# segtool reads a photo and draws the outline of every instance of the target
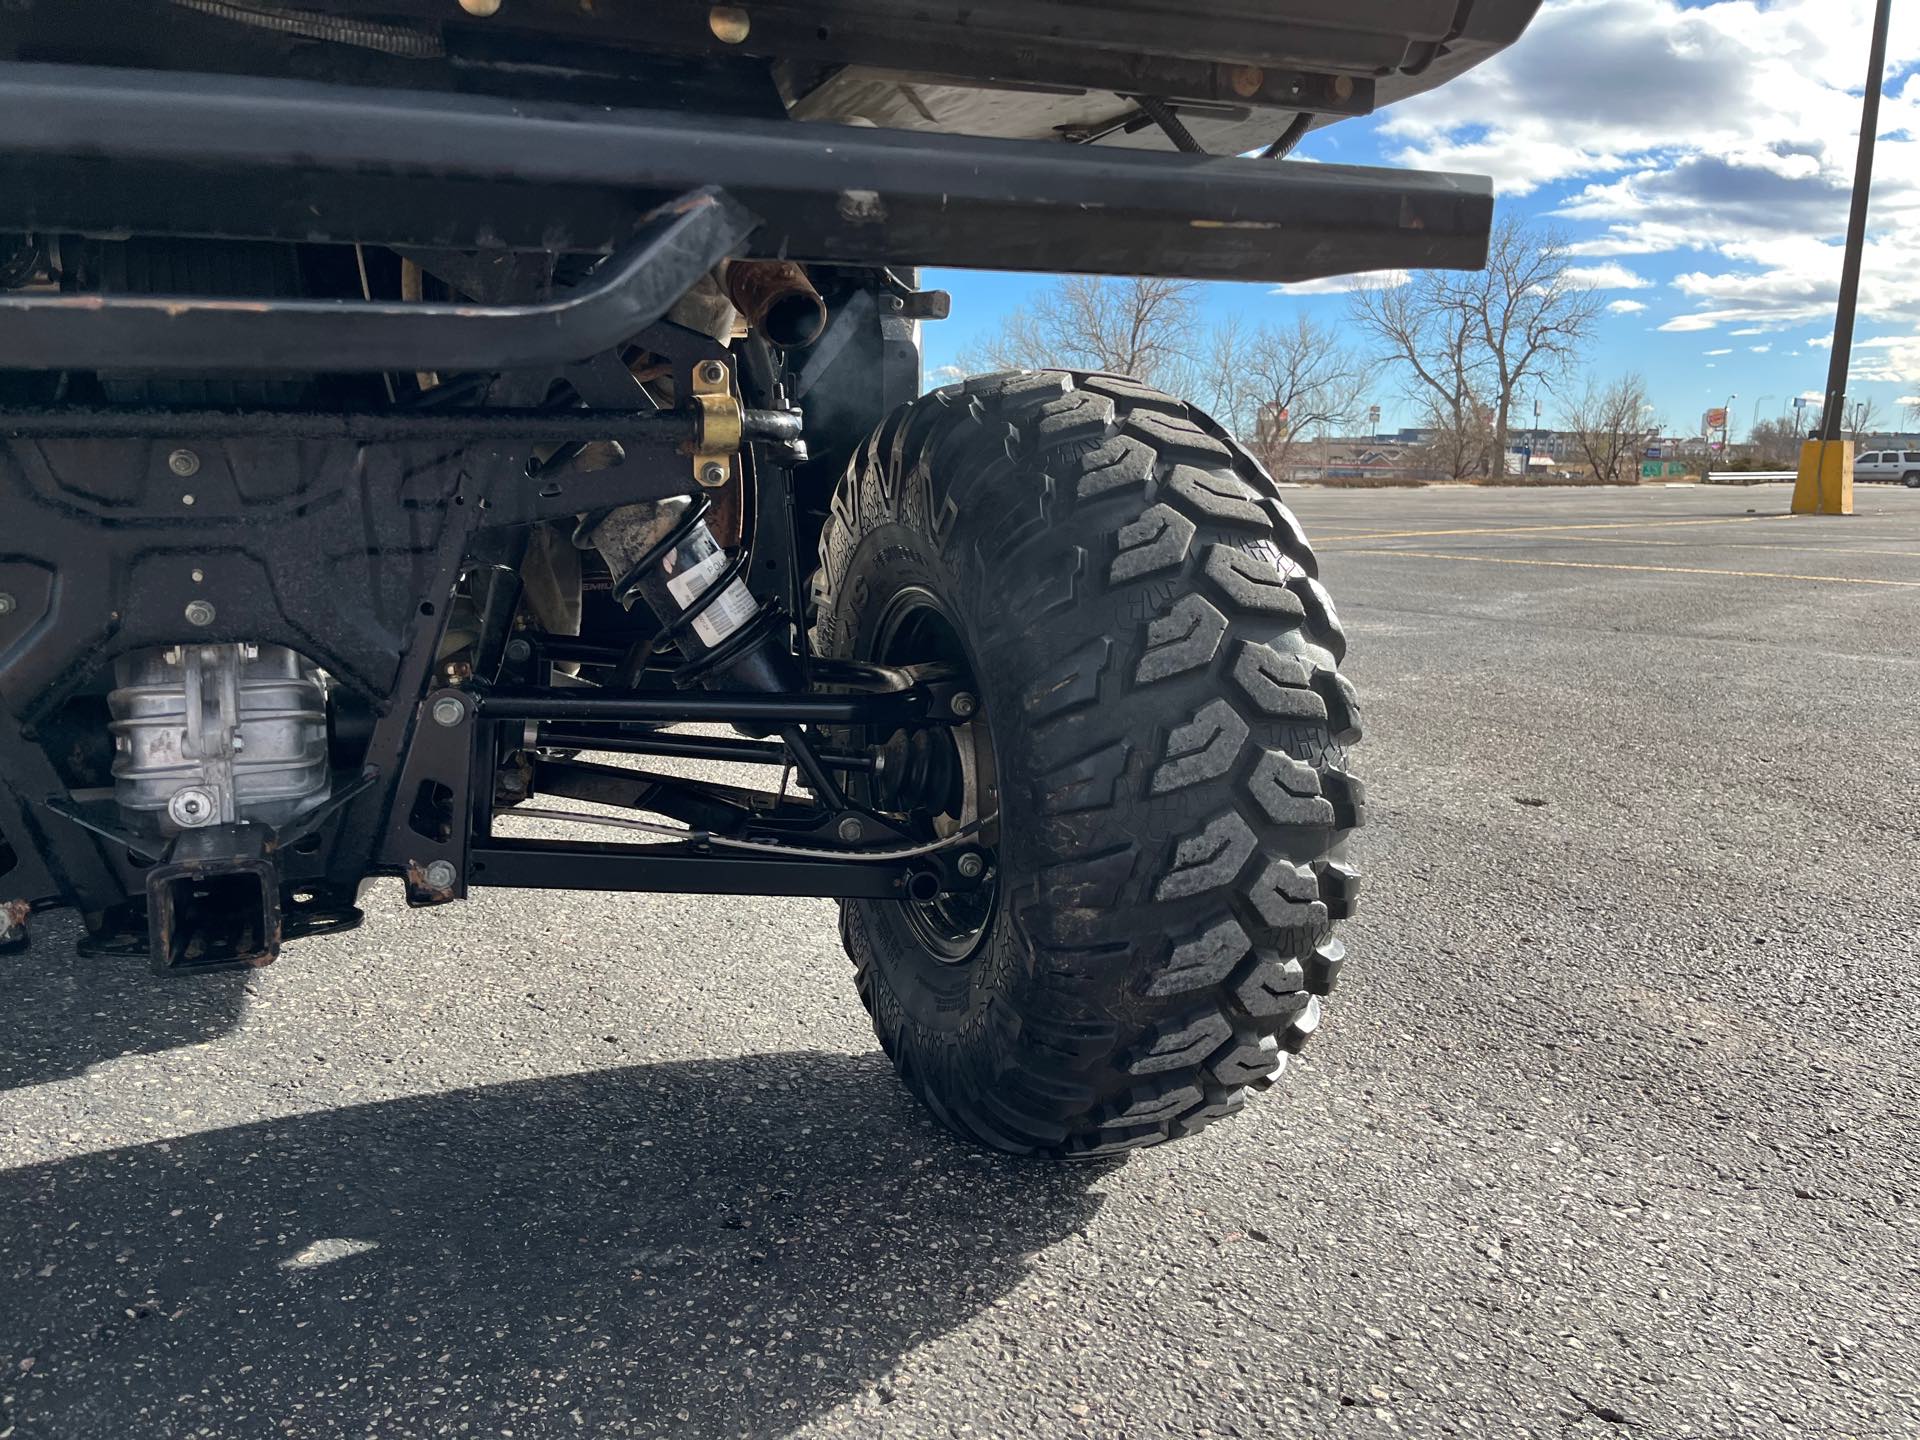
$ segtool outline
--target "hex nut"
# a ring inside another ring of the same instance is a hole
[[[699,477],[701,484],[709,488],[718,487],[725,484],[729,477],[728,467],[722,463],[709,461],[703,465]]]
[[[466,707],[463,701],[455,696],[443,696],[433,702],[431,709],[431,716],[435,723],[444,727],[452,727],[460,725],[466,717]]]
[[[505,651],[506,658],[515,663],[523,663],[531,657],[532,649],[530,642],[522,637],[516,637],[508,641]]]
[[[977,704],[975,696],[968,692],[959,692],[952,697],[951,708],[954,714],[963,718],[972,716],[976,712]]]
[[[985,871],[985,861],[979,854],[969,852],[960,856],[956,862],[956,870],[964,878],[977,880]]]
[[[178,477],[187,478],[197,474],[201,467],[201,461],[194,451],[184,448],[179,448],[170,452],[167,458],[167,465],[172,474]]]
[[[15,610],[17,602],[12,594],[5,592],[0,592],[0,615],[10,614]]]
[[[850,843],[859,841],[864,833],[864,825],[859,816],[850,815],[841,819],[836,828],[837,835],[844,842]]]
[[[216,617],[216,609],[210,602],[196,599],[187,603],[184,609],[184,618],[192,625],[203,627],[212,624]]]
[[[455,883],[457,878],[456,868],[451,862],[444,860],[436,860],[425,866],[423,872],[423,878],[427,886],[436,890],[450,889]]]

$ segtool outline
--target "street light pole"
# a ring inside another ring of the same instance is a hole
[[[1862,259],[1892,0],[1878,0],[1872,36],[1848,226],[1820,438],[1828,444],[1839,439],[1849,366]]]
[[[1835,448],[1839,442],[1855,321],[1892,0],[1878,0],[1872,33],[1851,202],[1826,389],[1818,444],[1804,447],[1792,508],[1795,513],[1852,513],[1850,464]]]

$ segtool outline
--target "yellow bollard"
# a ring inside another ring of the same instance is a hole
[[[1824,442],[1807,439],[1802,445],[1791,511],[1795,514],[1853,515],[1853,444],[1848,441]]]

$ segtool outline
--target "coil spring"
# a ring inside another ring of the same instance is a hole
[[[673,642],[676,646],[694,623],[746,571],[750,550],[744,542],[735,551],[712,584],[700,592],[678,616],[666,622],[652,636],[636,645],[621,665],[618,678],[623,686],[632,687],[662,644]],[[661,539],[642,553],[612,587],[613,598],[625,608],[642,599],[641,582],[694,532],[713,508],[710,496],[701,493]],[[762,602],[756,616],[711,650],[674,668],[671,677],[677,687],[690,688],[709,672],[726,667],[756,646],[781,613],[775,606]]]

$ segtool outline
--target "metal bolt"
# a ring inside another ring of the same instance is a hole
[[[979,854],[970,852],[960,856],[956,862],[956,870],[963,877],[969,879],[979,878],[985,871],[985,861]]]
[[[168,800],[168,813],[175,823],[186,828],[198,827],[211,821],[216,813],[212,796],[205,790],[195,787],[187,787],[175,792]]]
[[[963,719],[976,713],[977,703],[975,696],[967,692],[959,692],[953,696],[951,703],[952,712]]]
[[[500,776],[500,786],[504,792],[517,794],[525,791],[527,782],[524,776],[517,772],[506,772]]]
[[[747,12],[740,7],[727,5],[716,5],[710,8],[709,23],[711,33],[723,43],[735,45],[745,42],[750,32],[750,18]]]
[[[905,310],[906,302],[904,297],[897,295],[887,295],[884,299],[885,308],[891,312],[897,313]]]
[[[465,720],[466,708],[461,698],[453,696],[443,696],[435,701],[431,708],[431,716],[435,723],[444,727],[454,727],[459,725]]]
[[[186,478],[197,474],[201,467],[201,462],[197,454],[189,449],[182,448],[171,451],[167,458],[168,469],[176,476]]]
[[[451,862],[444,860],[436,860],[424,867],[423,878],[428,887],[437,890],[451,889],[457,878],[456,868]]]
[[[729,468],[723,463],[710,461],[703,464],[699,478],[702,485],[711,488],[724,485],[729,477]]]
[[[215,607],[208,601],[196,599],[187,603],[184,609],[184,617],[192,625],[203,627],[212,624],[216,617]]]
[[[519,663],[527,661],[531,656],[531,643],[524,638],[516,637],[508,641],[505,652],[506,658],[512,662]]]
[[[719,384],[726,378],[726,369],[719,361],[708,361],[702,363],[700,368],[701,378],[706,384]]]
[[[15,610],[17,602],[12,594],[5,592],[0,592],[0,615],[10,614]]]
[[[844,842],[852,843],[860,840],[865,832],[863,823],[859,816],[849,815],[840,820],[836,829],[837,836]]]

